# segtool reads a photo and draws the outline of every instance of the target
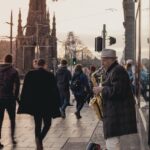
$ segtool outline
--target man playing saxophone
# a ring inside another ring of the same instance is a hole
[[[101,53],[101,62],[105,69],[106,73],[105,79],[102,85],[93,87],[93,92],[96,94],[101,94],[103,102],[102,104],[103,108],[103,123],[104,137],[106,141],[106,146],[107,150],[120,150],[120,137],[124,135],[136,133],[137,131],[136,119],[135,108],[135,102],[130,83],[129,77],[126,71],[122,66],[118,64],[116,55],[116,51],[111,49],[103,49]]]

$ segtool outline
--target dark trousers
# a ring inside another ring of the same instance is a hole
[[[4,101],[6,100],[1,100],[0,103],[0,139],[1,137],[2,123],[3,123],[5,110],[5,108],[7,112],[10,120],[11,126],[11,138],[13,139],[14,138],[15,130],[15,124],[16,110],[16,102],[11,100],[8,100]]]
[[[80,112],[84,105],[84,98],[81,96],[76,95],[75,97],[76,101],[76,112],[80,114]]]
[[[50,128],[51,124],[51,119],[52,121],[51,117],[50,117],[46,115],[34,115],[35,127],[35,138],[38,138],[42,143],[42,141],[46,135]],[[44,123],[43,125],[43,129],[42,126],[42,121]]]

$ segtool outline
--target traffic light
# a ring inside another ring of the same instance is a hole
[[[76,65],[77,61],[75,57],[74,57],[72,61],[73,61],[73,65]]]
[[[95,40],[95,51],[99,52],[102,51],[102,45],[103,41],[102,43],[103,39],[100,35],[99,37],[96,37]]]
[[[109,45],[112,45],[116,43],[116,38],[115,37],[111,37],[110,35],[109,40]]]

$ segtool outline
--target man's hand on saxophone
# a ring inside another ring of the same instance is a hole
[[[95,86],[94,88],[93,86],[93,91],[95,95],[96,95],[100,94],[101,90],[102,92],[103,86]]]

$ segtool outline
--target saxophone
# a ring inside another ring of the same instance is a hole
[[[102,120],[103,116],[102,105],[102,98],[100,94],[96,95],[94,95],[94,97],[90,100],[89,105],[90,106],[93,108],[99,120]],[[102,83],[103,76],[104,72],[104,68],[102,67],[100,68],[92,74],[91,79],[93,86],[93,87],[97,86]]]

